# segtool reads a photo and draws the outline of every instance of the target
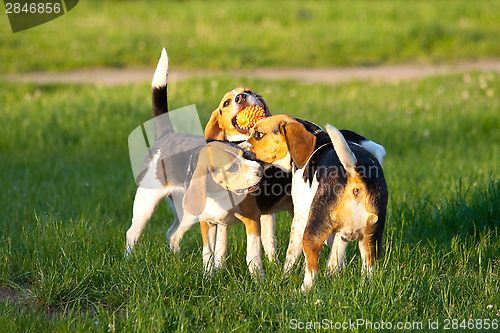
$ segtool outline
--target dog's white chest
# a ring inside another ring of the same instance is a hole
[[[239,222],[234,216],[235,209],[238,209],[239,197],[232,193],[226,192],[226,194],[220,197],[215,198],[207,197],[206,207],[200,215],[198,219],[205,221],[218,224],[230,225],[235,224]]]
[[[301,230],[305,228],[308,220],[309,214],[312,204],[312,202],[316,194],[319,184],[314,174],[312,182],[313,183],[305,182],[303,178],[304,169],[299,169],[293,174],[292,185],[292,195],[294,207],[294,223],[296,223],[296,227]]]

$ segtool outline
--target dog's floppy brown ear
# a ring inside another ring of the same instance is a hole
[[[311,154],[313,153],[315,146],[316,137],[311,133],[307,131],[303,125],[297,122],[290,122],[282,125],[282,130],[286,139],[287,144],[290,155],[292,160],[297,168],[303,168]]]
[[[185,211],[194,216],[197,216],[201,214],[205,208],[206,204],[206,186],[208,169],[207,168],[207,164],[201,161],[202,157],[200,153],[200,159],[198,162],[192,178],[187,191],[184,196],[182,206]]]
[[[224,130],[220,127],[219,123],[220,117],[221,116],[220,109],[218,108],[212,112],[212,114],[205,128],[205,139],[208,140],[214,140],[223,141],[224,139]]]
[[[267,105],[264,98],[259,94],[254,92],[251,92],[254,94],[255,98],[259,100],[259,101],[263,106],[265,113],[266,117],[272,116]]]

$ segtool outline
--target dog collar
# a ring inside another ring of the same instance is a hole
[[[332,143],[330,142],[322,145],[313,151],[304,165],[303,169],[304,168],[308,168],[306,167],[308,166],[310,161],[315,154],[316,153],[320,150],[329,145],[332,145]],[[292,167],[293,171],[297,170],[295,163],[294,164],[292,160]]]

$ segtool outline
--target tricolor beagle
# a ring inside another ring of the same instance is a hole
[[[302,288],[303,292],[311,287],[318,272],[318,256],[323,243],[333,234],[333,245],[327,265],[327,272],[331,273],[340,270],[348,242],[358,240],[364,269],[369,275],[382,250],[382,239],[385,222],[388,193],[383,171],[377,159],[360,145],[345,140],[343,133],[331,126],[327,126],[327,133],[306,122],[300,121],[285,115],[277,115],[260,120],[252,129],[250,138],[240,146],[255,153],[257,159],[293,172],[292,193],[294,208],[290,239],[285,262],[285,274],[289,271],[303,249],[306,259],[306,272]],[[350,133],[346,132],[345,136],[350,137]]]
[[[132,224],[126,235],[126,255],[131,253],[143,230],[162,198],[173,195],[183,195],[183,212],[176,212],[181,215],[177,223],[191,225],[195,223],[197,216],[200,220],[203,239],[203,257],[205,271],[211,275],[213,270],[223,264],[226,252],[226,242],[216,242],[214,230],[219,234],[227,233],[227,226],[241,221],[245,224],[247,233],[247,263],[252,274],[262,275],[262,263],[260,249],[260,214],[255,197],[247,194],[257,189],[263,170],[259,163],[251,160],[252,155],[233,144],[214,141],[207,144],[204,137],[174,132],[168,118],[168,111],[166,94],[168,71],[168,57],[164,49],[152,82],[153,113],[155,117],[155,142],[143,164],[137,180],[137,190],[134,202]],[[219,229],[212,227],[219,225]]]

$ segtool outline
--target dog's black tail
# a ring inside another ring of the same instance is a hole
[[[166,50],[163,48],[160,59],[156,68],[152,82],[152,101],[153,115],[155,118],[155,135],[156,139],[168,133],[173,132],[173,129],[168,116],[168,109],[167,88],[169,65],[169,59]]]

